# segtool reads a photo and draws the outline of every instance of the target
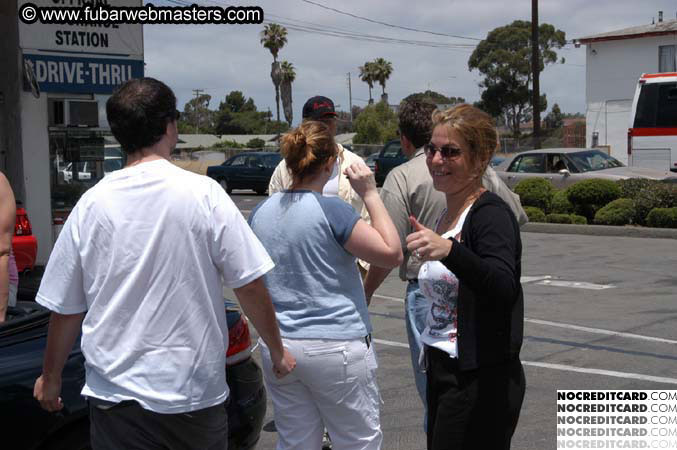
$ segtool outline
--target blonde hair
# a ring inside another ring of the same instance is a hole
[[[296,184],[305,178],[316,174],[319,169],[337,156],[337,148],[332,134],[326,124],[318,121],[305,121],[298,127],[283,136],[281,144],[281,153]]]
[[[473,106],[466,104],[461,104],[452,108],[443,111],[437,110],[433,112],[432,116],[433,128],[439,125],[443,125],[458,132],[463,138],[468,145],[470,150],[469,155],[471,162],[480,173],[484,173],[488,165],[498,146],[498,136],[494,121],[487,113]]]

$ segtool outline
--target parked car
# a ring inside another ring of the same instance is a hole
[[[375,172],[376,162],[377,157],[378,159],[379,153],[372,153],[365,158],[365,162],[372,172]]]
[[[281,160],[280,154],[275,152],[243,152],[226,160],[223,164],[216,166],[211,166],[207,168],[207,175],[219,182],[229,195],[234,189],[249,189],[253,190],[260,195],[266,192],[272,175],[275,168]]]
[[[391,140],[386,143],[376,159],[375,168],[375,178],[377,186],[381,186],[385,180],[388,173],[395,167],[407,161],[408,159],[402,150],[400,140]]]
[[[0,351],[2,358],[0,365],[0,420],[5,431],[12,434],[6,439],[12,449],[84,450],[90,448],[88,410],[85,399],[80,394],[85,379],[84,358],[81,351],[79,339],[68,357],[62,377],[62,397],[65,409],[55,414],[44,411],[33,397],[33,385],[41,370],[50,313],[40,305],[21,296],[16,307],[9,307],[6,323],[0,324]],[[232,302],[226,301],[227,322],[229,330],[229,346],[227,352],[226,372],[230,391],[229,402],[227,406],[228,416],[229,449],[252,449],[259,439],[266,410],[266,395],[260,368],[251,356],[251,341],[247,321]]]
[[[26,271],[32,270],[35,264],[37,253],[37,241],[35,237],[32,233],[32,227],[26,211],[23,207],[21,203],[17,203],[16,210],[16,217],[14,233],[12,240],[12,249],[16,260],[17,268],[19,273]]]
[[[504,162],[506,158],[502,156],[495,155],[491,158],[490,162],[490,166],[493,168],[497,167],[498,166],[503,162]]]
[[[548,178],[557,189],[565,188],[581,180],[595,178],[615,180],[633,178],[644,178],[673,181],[674,175],[667,170],[661,170],[633,167],[627,167],[619,161],[600,150],[594,149],[557,148],[553,149],[534,150],[521,153],[507,159],[495,169],[497,174],[511,189],[523,179],[535,177]]]

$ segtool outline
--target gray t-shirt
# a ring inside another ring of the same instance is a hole
[[[275,193],[251,212],[249,222],[254,232],[267,250],[275,263],[275,268],[266,274],[264,279],[274,305],[282,336],[290,338],[309,339],[353,339],[365,337],[371,329],[363,287],[354,256],[343,248],[360,217],[354,208],[337,197],[324,197],[318,193],[310,191],[287,191]]]

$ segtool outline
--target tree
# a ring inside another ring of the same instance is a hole
[[[207,94],[203,94],[193,98],[186,103],[178,124],[178,131],[183,134],[212,134],[214,130],[215,120],[214,113],[208,107],[211,100],[211,96]]]
[[[559,106],[555,103],[553,106],[551,111],[545,116],[544,122],[546,126],[549,130],[554,130],[563,127],[563,116]]]
[[[387,95],[385,92],[385,88],[386,82],[389,78],[393,71],[392,63],[382,58],[378,58],[373,61],[375,73],[375,79],[382,87],[382,100],[387,102]]]
[[[281,72],[282,78],[281,87],[281,91],[283,103],[283,108],[285,117],[290,127],[293,119],[292,98],[292,83],[295,79],[296,75],[293,64],[287,61],[281,61]]]
[[[354,144],[382,144],[389,140],[397,138],[398,122],[398,117],[386,102],[380,102],[376,104],[368,106],[361,111],[354,123],[355,129],[357,133],[353,140]]]
[[[365,64],[359,67],[360,74],[359,74],[361,81],[367,83],[369,88],[369,104],[373,104],[372,94],[371,92],[373,85],[376,80],[376,69],[373,62],[365,62]]]
[[[271,78],[275,87],[277,115],[277,121],[280,122],[279,105],[280,93],[279,89],[282,78],[282,73],[280,65],[277,58],[279,52],[287,42],[287,31],[285,27],[275,23],[266,24],[260,35],[260,43],[271,52],[274,60],[271,66]]]
[[[447,97],[437,92],[429,90],[424,91],[426,92],[411,94],[403,99],[403,102],[410,102],[410,101],[431,103],[432,104],[439,105],[441,104],[446,105],[457,104],[466,102],[465,98],[459,97]]]
[[[508,25],[494,29],[488,33],[487,38],[478,44],[468,62],[469,70],[477,69],[485,77],[479,85],[485,89],[482,93],[480,105],[485,111],[496,117],[503,115],[514,136],[518,138],[520,133],[519,124],[531,120],[531,84],[532,80],[531,59],[531,22],[518,20]],[[557,54],[555,50],[563,47],[566,42],[565,33],[546,23],[539,25],[539,68],[541,72],[546,65],[557,63]],[[545,110],[547,106],[546,96],[541,94],[541,110]]]
[[[216,134],[262,134],[275,133],[278,131],[285,131],[288,127],[287,123],[270,122],[271,115],[269,111],[263,112],[258,112],[256,106],[252,98],[246,98],[241,91],[232,91],[226,95],[225,100],[220,103],[218,111],[212,112],[216,117],[214,126]]]

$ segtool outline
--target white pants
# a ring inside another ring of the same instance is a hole
[[[278,435],[277,450],[315,450],[321,448],[323,429],[328,429],[334,450],[369,450],[381,448],[382,438],[379,413],[380,399],[376,378],[377,365],[373,346],[368,347],[364,339],[344,341],[338,340],[283,339],[283,344],[296,359],[297,365],[292,373],[278,380],[273,373],[269,350],[262,344],[264,382],[274,407],[274,417]]]

